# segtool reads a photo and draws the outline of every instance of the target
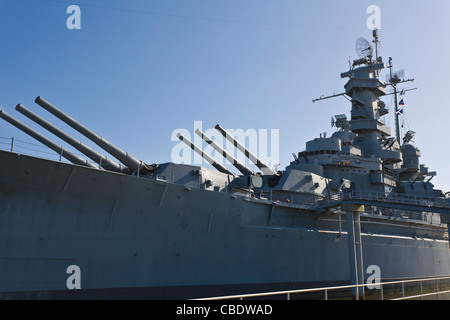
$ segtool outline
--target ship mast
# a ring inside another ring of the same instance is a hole
[[[396,134],[396,138],[399,144],[400,144],[401,140],[400,139],[399,118],[397,92],[397,88],[396,90],[397,85],[400,81],[401,80],[397,76],[393,77],[392,72],[392,57],[389,57],[389,63],[390,75],[390,79],[389,81],[394,90],[394,94],[395,112],[395,120]]]
[[[395,113],[395,120],[396,134],[396,138],[399,144],[401,144],[400,128],[399,121],[399,114],[400,114],[398,106],[397,89],[397,84],[412,81],[414,81],[414,79],[409,79],[405,80],[401,79],[403,76],[403,70],[399,71],[393,73],[392,70],[393,65],[392,64],[392,57],[389,57],[389,64],[388,68],[390,69],[389,79],[389,83],[392,87],[393,89],[395,108],[394,107]],[[412,88],[414,89],[405,90],[403,91],[408,91],[416,89],[417,88]]]
[[[374,43],[375,51],[375,61],[378,61],[378,42],[379,44],[378,35],[378,29],[375,28],[373,31],[373,36],[374,40],[372,42]]]

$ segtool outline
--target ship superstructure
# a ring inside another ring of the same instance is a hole
[[[272,169],[218,124],[215,128],[261,171],[253,171],[219,146],[200,129],[195,132],[235,167],[240,175],[220,164],[181,134],[179,138],[212,165],[214,169],[176,163],[147,164],[115,146],[90,130],[41,97],[36,98],[36,103],[98,145],[120,163],[94,151],[20,104],[16,109],[87,156],[94,164],[74,154],[2,111],[0,117],[32,136],[69,160],[72,164],[26,156],[10,151],[0,151],[0,275],[0,298],[69,298],[80,297],[103,298],[188,298],[310,286],[365,282],[367,266],[377,265],[384,279],[409,278],[450,274],[450,260],[447,225],[450,212],[450,201],[441,190],[436,190],[430,181],[435,174],[419,163],[420,150],[411,143],[414,133],[409,130],[401,140],[398,127],[394,138],[382,118],[389,112],[381,98],[387,94],[386,87],[391,86],[396,97],[399,80],[391,75],[387,83],[379,79],[380,71],[387,67],[377,52],[378,32],[374,30],[375,56],[369,42],[363,39],[356,42],[360,58],[340,77],[349,79],[343,88],[352,106],[350,118],[343,114],[335,115],[331,121],[336,130],[329,138],[325,133],[306,143],[306,149],[294,154],[294,160],[282,171]],[[66,268],[73,265],[81,268],[82,290],[68,290]]]

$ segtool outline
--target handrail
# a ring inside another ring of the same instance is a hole
[[[440,276],[438,277],[434,277],[417,279],[394,281],[372,283],[355,285],[349,285],[328,287],[304,289],[281,291],[248,294],[236,295],[213,297],[194,299],[192,300],[216,300],[239,299],[241,300],[245,298],[259,297],[263,297],[287,294],[287,300],[290,300],[290,295],[297,293],[308,293],[324,291],[325,295],[325,300],[327,300],[328,295],[328,291],[344,289],[358,288],[360,287],[375,286],[380,285],[381,300],[384,300],[383,290],[383,286],[394,284],[402,284],[402,298],[389,299],[392,300],[396,300],[409,299],[433,295],[437,295],[450,292],[450,290],[440,291],[436,290],[436,292],[430,293],[422,293],[419,295],[415,295],[407,297],[404,296],[404,283],[420,282],[420,286],[422,292],[422,287],[423,282],[428,281],[436,281],[436,289],[438,289],[438,280],[446,280],[450,279],[450,276]]]
[[[415,205],[425,206],[430,207],[435,206],[444,208],[449,207],[445,202],[443,198],[435,197],[426,197],[412,196],[404,194],[394,193],[384,193],[365,191],[359,191],[353,190],[338,198],[341,200],[360,200],[379,201],[393,203]]]
[[[6,137],[0,137],[0,150],[9,151],[32,156],[38,156],[38,157],[42,154],[48,155],[47,157],[52,158],[49,156],[55,156],[61,160],[60,155],[44,145],[30,142],[14,138],[14,137],[10,138]],[[82,157],[86,156],[85,155],[72,150],[72,153]]]

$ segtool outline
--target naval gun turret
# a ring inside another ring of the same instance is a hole
[[[277,173],[273,170],[265,163],[258,158],[249,150],[238,141],[231,135],[222,127],[218,124],[215,127],[218,131],[240,151],[261,170],[264,175],[276,175]]]
[[[75,164],[92,168],[96,168],[97,167],[88,161],[65,149],[51,140],[47,138],[38,132],[34,130],[5,112],[4,110],[0,110],[0,117],[11,124],[29,135],[71,162]]]
[[[231,155],[218,145],[209,137],[205,134],[199,129],[195,129],[195,133],[199,136],[206,142],[210,145],[218,152],[227,160],[231,162],[233,166],[237,169],[244,175],[254,175],[255,173]]]
[[[234,176],[234,173],[230,171],[225,167],[219,163],[214,160],[214,159],[207,154],[202,151],[202,149],[197,146],[187,138],[182,135],[182,134],[178,132],[177,135],[178,138],[203,158],[215,168],[220,172]]]
[[[60,138],[75,148],[105,169],[117,172],[129,173],[129,169],[115,162],[100,154],[94,150],[83,144],[44,119],[28,109],[21,104],[16,105],[16,110],[18,111]]]
[[[55,116],[85,136],[107,152],[112,155],[129,168],[131,172],[143,174],[152,172],[157,166],[156,164],[149,165],[135,158],[131,155],[115,146],[90,130],[72,118],[41,97],[39,95],[35,100],[36,103]]]

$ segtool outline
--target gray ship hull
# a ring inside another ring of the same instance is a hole
[[[175,184],[154,178],[132,176],[0,151],[0,298],[144,298],[159,299],[188,298],[325,285],[350,283],[349,254],[344,215],[340,238],[338,217],[271,201],[241,197],[225,192],[215,192]],[[450,258],[446,227],[432,224],[428,225],[361,214],[364,269],[371,265],[379,265],[382,279],[409,278],[450,274]],[[81,290],[69,290],[66,283],[69,276],[67,269],[72,264],[80,267]]]

